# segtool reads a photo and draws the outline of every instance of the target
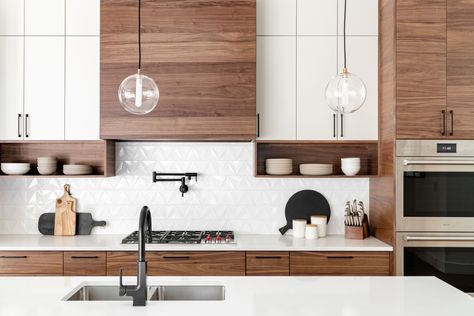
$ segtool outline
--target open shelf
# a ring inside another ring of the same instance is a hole
[[[115,141],[96,141],[8,141],[0,142],[0,162],[24,162],[31,163],[31,169],[29,173],[25,175],[6,175],[0,171],[0,177],[13,177],[11,178],[24,177],[53,178],[83,178],[106,177],[115,176]],[[37,170],[37,158],[44,156],[52,156],[57,158],[58,162],[57,174],[53,175],[40,175]],[[62,174],[62,166],[65,164],[85,164],[93,166],[93,173],[89,175],[66,175]]]
[[[378,175],[378,141],[272,141],[256,141],[255,146],[255,176],[261,178],[366,178]],[[265,160],[269,158],[289,158],[293,159],[293,173],[290,175],[269,175],[265,173]],[[299,165],[303,163],[330,163],[334,165],[334,174],[327,176],[307,176],[299,174]],[[342,173],[340,159],[346,157],[361,157],[361,169],[358,175],[353,177],[347,177]]]

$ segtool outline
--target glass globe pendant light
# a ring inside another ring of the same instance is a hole
[[[336,76],[326,85],[325,96],[327,104],[334,112],[344,114],[352,113],[360,109],[366,100],[367,92],[366,86],[362,80],[354,74],[349,72],[347,68],[346,47],[346,18],[347,0],[344,0],[344,25],[343,29],[344,51],[344,67],[341,73]]]
[[[141,0],[138,0],[138,68],[137,73],[129,76],[123,80],[118,90],[118,95],[120,103],[125,110],[132,114],[139,115],[144,115],[149,113],[155,109],[158,104],[159,98],[159,89],[153,79],[141,73]]]

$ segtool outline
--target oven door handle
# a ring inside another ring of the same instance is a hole
[[[405,235],[404,240],[408,242],[411,241],[474,241],[474,236],[406,236]]]
[[[411,165],[474,165],[474,160],[413,160],[405,159],[402,164],[406,166]]]

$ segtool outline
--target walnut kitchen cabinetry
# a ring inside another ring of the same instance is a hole
[[[388,252],[291,252],[290,257],[290,275],[294,276],[317,275],[354,275],[381,276],[390,274],[390,256]]]
[[[64,252],[64,276],[102,276],[106,275],[106,252]]]
[[[466,139],[474,138],[474,111],[472,107],[474,76],[473,56],[474,48],[473,36],[474,32],[474,5],[473,1],[449,0],[435,0],[431,1],[415,0],[397,0],[396,38],[397,108],[397,139],[437,139],[441,138]]]
[[[24,252],[22,251],[9,251],[7,252],[0,252],[0,275],[63,275],[63,252],[51,252],[29,251]]]
[[[285,276],[289,275],[289,252],[246,252],[246,276]]]

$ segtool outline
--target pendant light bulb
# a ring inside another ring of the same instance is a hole
[[[158,87],[153,79],[141,73],[141,1],[138,0],[138,69],[137,73],[127,77],[121,83],[118,90],[118,95],[120,103],[127,112],[137,115],[144,115],[149,113],[155,109],[158,104],[160,94]]]
[[[359,77],[354,74],[349,72],[347,68],[346,39],[346,18],[347,0],[344,0],[344,33],[343,37],[344,41],[344,67],[341,73],[329,81],[325,90],[325,96],[327,104],[334,112],[344,114],[352,113],[360,109],[365,102],[367,95],[367,89],[363,81]]]

